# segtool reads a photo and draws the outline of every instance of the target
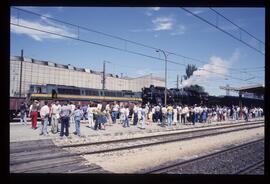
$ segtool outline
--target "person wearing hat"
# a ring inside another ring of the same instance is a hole
[[[37,121],[39,106],[39,104],[37,100],[34,100],[34,101],[30,107],[29,114],[28,116],[31,117],[32,125],[32,129],[37,129]]]

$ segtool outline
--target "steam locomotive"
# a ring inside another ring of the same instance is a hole
[[[167,89],[167,104],[179,104],[185,105],[204,104],[207,102],[208,98],[208,93],[202,92],[198,92],[194,90],[187,88],[177,89],[179,88],[169,88],[171,89]],[[147,88],[146,87],[142,89],[142,100],[144,104],[148,103],[157,105],[158,104],[164,104],[165,99],[164,96],[165,87],[160,87],[151,85],[149,86],[151,87]]]
[[[211,96],[207,94],[209,93],[203,92],[199,92],[187,87],[187,88],[178,89],[176,88],[167,89],[167,104],[190,105],[198,104],[199,105],[214,106],[218,105],[222,106],[241,105],[239,104],[240,102],[243,106],[252,107],[263,107],[264,105],[264,100],[260,99],[245,98],[236,96]],[[148,88],[143,88],[142,91],[142,99],[143,103],[158,104],[164,104],[164,92],[165,88],[163,87],[156,87],[152,85]]]

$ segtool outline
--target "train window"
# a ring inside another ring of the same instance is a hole
[[[98,96],[98,91],[94,90],[85,90],[85,95],[94,96]]]
[[[118,97],[122,97],[122,92],[116,92],[116,96]]]
[[[115,97],[116,96],[116,92],[110,91],[105,91],[105,96],[110,96]]]
[[[61,94],[67,94],[76,95],[80,95],[80,90],[78,89],[72,89],[62,88],[58,88],[58,93]]]
[[[37,93],[41,93],[41,87],[37,87],[36,90]]]
[[[52,93],[52,98],[57,98],[57,94],[55,90],[53,88]]]

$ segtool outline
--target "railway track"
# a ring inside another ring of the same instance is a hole
[[[177,161],[167,164],[166,163],[160,166],[140,171],[137,173],[150,174],[158,174],[162,173],[173,174],[251,174],[254,169],[261,168],[264,164],[264,139],[258,139],[260,140],[253,141],[243,144],[235,146],[219,151],[192,159],[184,161]]]
[[[247,166],[241,170],[238,171],[233,174],[256,174],[260,173],[258,174],[263,174],[264,166],[264,159],[262,159],[258,161],[257,162]]]
[[[55,147],[55,145],[49,144],[43,147],[39,145],[34,146],[27,146],[27,144],[16,147],[16,145],[13,146],[10,152],[10,165],[25,163],[31,161],[52,159],[60,157],[62,158],[66,157],[75,156],[87,155],[91,154],[108,153],[116,151],[139,148],[156,145],[199,138],[238,131],[251,129],[263,127],[265,123],[259,122],[256,123],[248,124],[234,125],[227,127],[223,127],[219,128],[215,127],[210,129],[196,130],[197,131],[176,132],[168,133],[160,135],[147,136],[127,139],[122,139],[105,141],[95,142],[80,144],[74,144],[66,145]],[[38,158],[33,158],[32,155],[37,155],[35,154],[40,154]],[[59,152],[59,149],[65,150],[67,152]]]

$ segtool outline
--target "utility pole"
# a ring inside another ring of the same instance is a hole
[[[227,83],[226,88],[227,86],[226,92],[226,96],[229,96],[230,95],[229,91],[230,93],[229,86]]]
[[[179,75],[177,75],[177,89],[179,89]]]
[[[159,49],[155,51],[158,52],[162,52],[164,54],[165,62],[165,91],[164,95],[165,99],[164,100],[165,106],[166,108],[167,102],[167,56],[169,56],[165,53],[166,52],[160,49]]]
[[[105,61],[104,59],[103,64],[103,75],[102,84],[103,96],[104,94],[104,93],[106,86],[105,87],[106,81],[106,72],[105,74],[106,68],[106,63],[111,63],[109,61]]]
[[[20,79],[19,92],[19,97],[21,97],[21,93],[22,81],[22,72],[23,58],[23,48],[21,51],[21,58],[20,71]]]

